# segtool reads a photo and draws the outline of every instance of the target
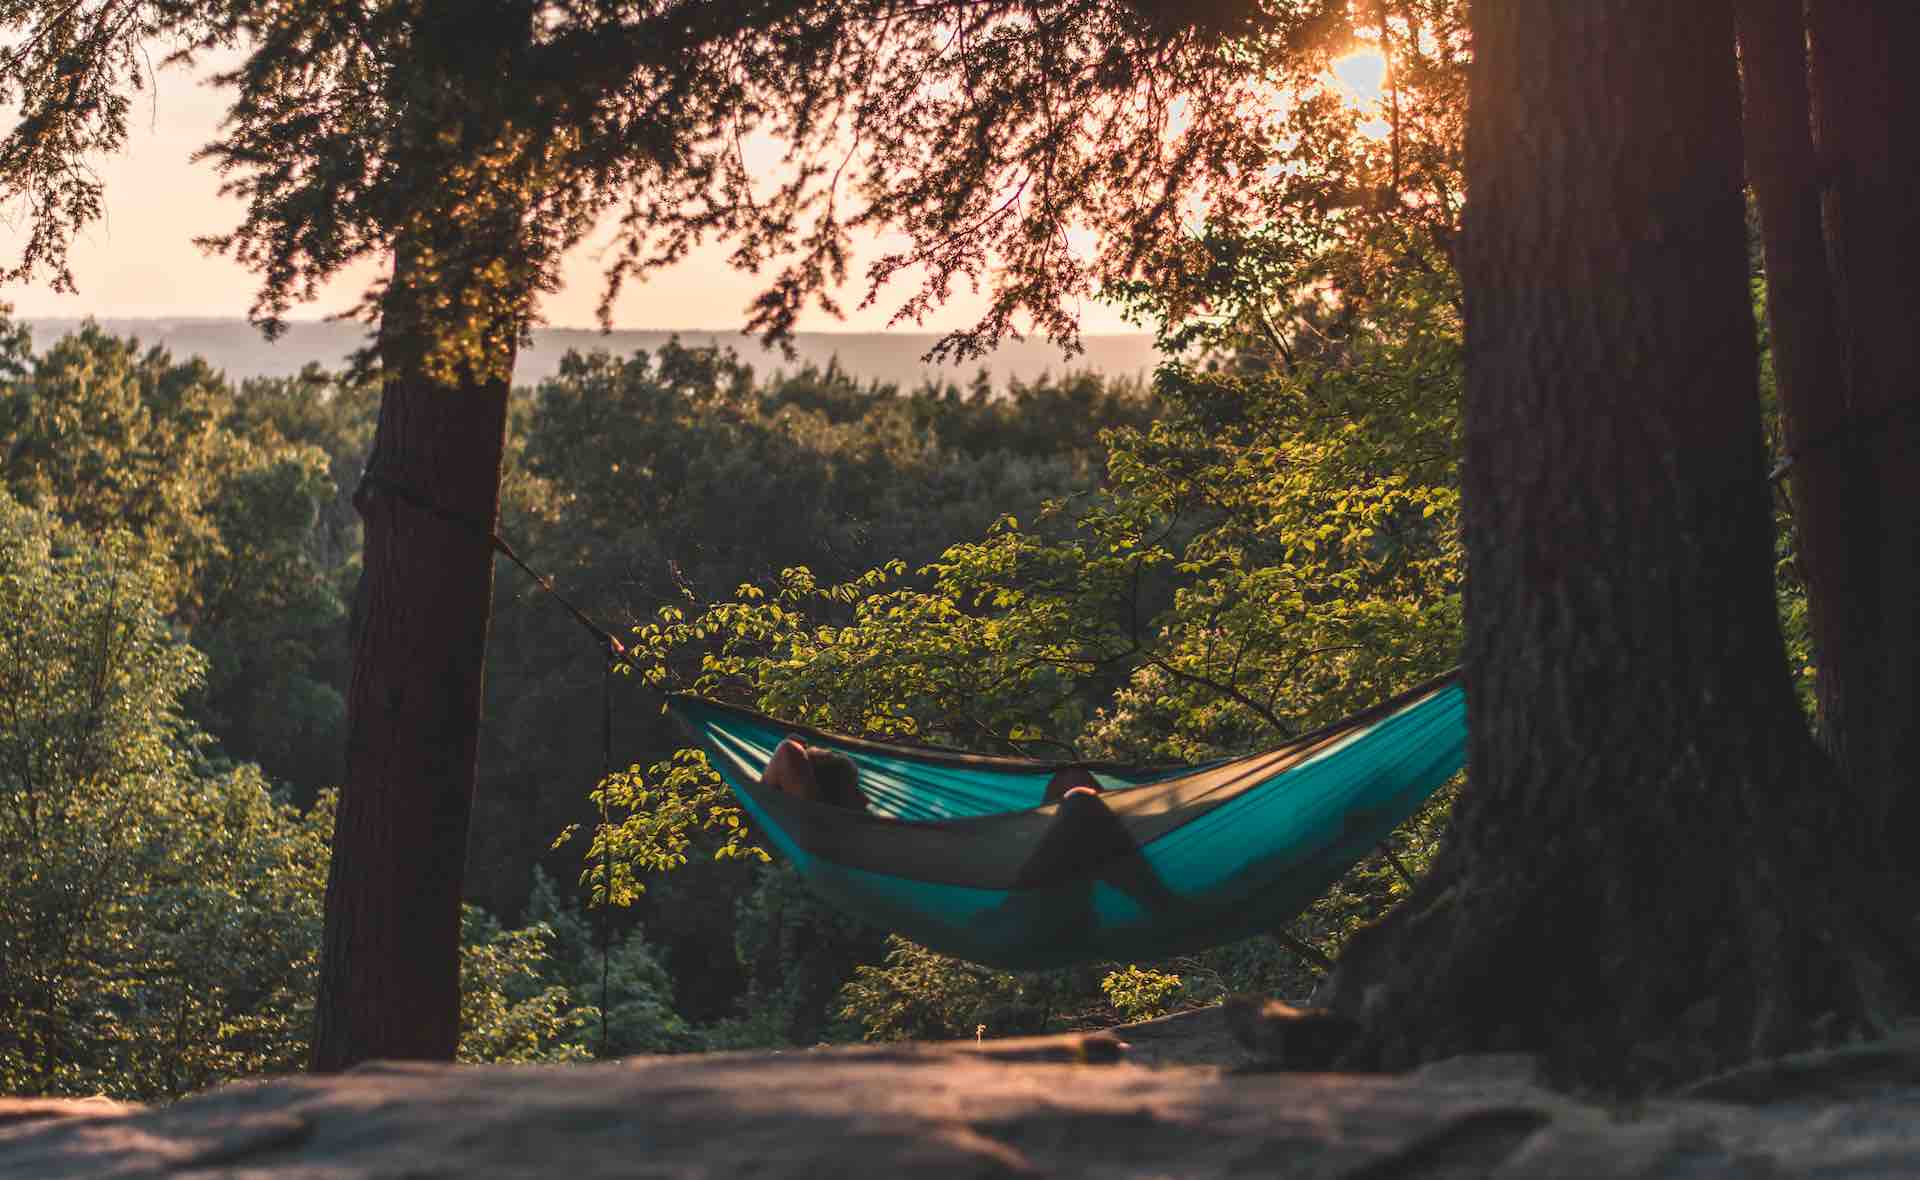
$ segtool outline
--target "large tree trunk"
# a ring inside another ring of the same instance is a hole
[[[1330,986],[1330,998],[1368,1026],[1351,1060],[1396,1065],[1467,1050],[1540,1051],[1556,1076],[1623,1089],[1639,1089],[1793,1043],[1822,1012],[1846,1026],[1884,1023],[1907,1002],[1908,931],[1878,909],[1869,870],[1882,863],[1867,827],[1833,789],[1796,709],[1772,600],[1771,536],[1746,277],[1738,99],[1729,2],[1477,0],[1468,147],[1469,213],[1463,268],[1468,304],[1465,505],[1469,783],[1433,873],[1389,920],[1356,938]]]
[[[433,82],[418,86],[398,162],[416,177],[419,204],[396,232],[394,272],[380,299],[379,358],[385,381],[375,444],[356,502],[365,522],[364,565],[352,636],[354,663],[348,698],[348,756],[330,865],[312,1065],[333,1071],[373,1057],[451,1060],[459,1038],[460,908],[474,790],[500,481],[512,367],[539,280],[526,221],[532,185],[509,107],[513,57],[532,34],[531,8],[519,1],[430,0],[414,14],[415,73]]]
[[[1824,228],[1839,316],[1838,364],[1811,377],[1832,391],[1786,404],[1789,431],[1804,452],[1796,467],[1796,509],[1814,621],[1823,728],[1849,779],[1868,795],[1874,814],[1896,842],[1920,837],[1920,791],[1914,786],[1920,749],[1920,633],[1920,404],[1920,201],[1920,143],[1913,132],[1920,117],[1920,78],[1903,59],[1920,35],[1920,7],[1907,0],[1824,0],[1811,5],[1814,104],[1824,196]],[[1836,392],[1844,393],[1846,428],[1837,439],[1830,434]],[[1798,501],[1806,495],[1840,503],[1803,518]],[[1798,192],[1791,227],[1782,227],[1802,250]]]
[[[450,388],[421,374],[417,367],[387,377],[369,481],[358,498],[365,524],[364,571],[354,625],[347,778],[341,796],[330,871],[313,1066],[333,1071],[373,1057],[451,1060],[458,1042],[460,903],[475,775],[484,655],[491,606],[493,554],[487,534],[496,518],[508,390],[504,380]],[[431,513],[384,486],[387,481],[474,523],[466,525]]]

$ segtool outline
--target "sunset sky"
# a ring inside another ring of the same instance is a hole
[[[102,318],[244,316],[256,285],[252,274],[225,258],[206,255],[193,244],[194,236],[226,231],[239,221],[240,203],[217,195],[218,179],[210,164],[190,162],[191,154],[214,135],[227,103],[222,93],[177,69],[162,73],[156,93],[137,98],[130,143],[122,155],[96,162],[107,185],[105,216],[76,241],[71,259],[80,294],[56,295],[46,283],[0,285],[0,302],[10,303],[19,318],[97,316]],[[759,281],[726,265],[727,246],[709,245],[675,268],[628,287],[616,307],[615,327],[634,329],[726,329],[741,325]],[[543,316],[555,327],[592,327],[600,290],[597,254],[605,236],[585,243],[566,260],[564,289],[542,302]],[[910,291],[900,286],[874,307],[856,311],[862,289],[850,285],[839,300],[848,313],[843,321],[810,310],[798,326],[805,331],[879,331]],[[951,302],[923,325],[899,324],[900,331],[945,331],[971,322],[985,304],[980,298],[959,290]],[[374,271],[363,269],[338,281],[318,304],[295,311],[295,318],[316,319],[348,307]],[[1082,307],[1082,330],[1089,333],[1138,331],[1110,308],[1090,302]],[[27,229],[12,209],[14,220],[0,222],[0,250],[9,264],[16,260]],[[855,260],[856,272],[876,252],[870,241]]]
[[[31,285],[0,285],[0,302],[10,303],[18,317],[223,317],[244,315],[256,286],[252,274],[225,258],[207,255],[193,244],[194,236],[230,230],[240,219],[240,203],[218,195],[218,179],[211,166],[189,158],[215,135],[227,102],[223,92],[176,68],[162,72],[157,89],[136,99],[130,143],[121,155],[95,162],[107,185],[105,216],[75,242],[71,262],[81,291],[76,295],[55,294],[43,279]],[[728,246],[711,243],[678,266],[628,288],[616,306],[615,327],[629,329],[725,330],[740,325],[761,281],[727,265]],[[575,250],[565,264],[563,289],[541,305],[546,322],[557,327],[593,327],[600,288],[598,253],[609,238],[602,233]],[[871,238],[856,248],[855,283],[840,293],[844,321],[810,310],[798,325],[802,331],[880,331],[911,291],[897,284],[873,307],[859,309],[858,269],[879,251]],[[1377,49],[1364,47],[1335,61],[1329,79],[1350,103],[1378,108],[1387,66]],[[335,282],[321,302],[295,311],[294,318],[317,319],[348,307],[378,268],[369,264]],[[946,331],[974,322],[985,299],[962,289],[926,323],[896,325],[903,331]],[[1081,307],[1081,329],[1090,334],[1139,331],[1110,307],[1090,301]],[[15,261],[27,228],[10,209],[16,220],[0,222],[0,259]],[[1363,134],[1386,135],[1386,123],[1378,118],[1362,126]]]

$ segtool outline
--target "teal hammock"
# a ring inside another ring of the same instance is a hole
[[[864,740],[792,725],[747,710],[680,694],[669,707],[691,729],[765,838],[834,907],[947,955],[1009,969],[1042,969],[1095,960],[1144,961],[1185,953],[1277,928],[1301,912],[1462,768],[1467,722],[1456,673],[1450,673],[1352,717],[1263,753],[1192,766],[1144,767],[992,756]],[[856,764],[868,814],[808,801],[762,785],[759,778],[783,737],[842,752]],[[1067,766],[1091,772],[1105,793],[1049,801],[1048,785]]]

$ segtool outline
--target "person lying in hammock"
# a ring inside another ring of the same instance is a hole
[[[1046,941],[1062,946],[1080,945],[1101,928],[1096,886],[1104,885],[1124,895],[1157,922],[1177,920],[1188,905],[1161,880],[1119,815],[1108,805],[1102,786],[1082,767],[1062,767],[1045,788],[1043,802],[1056,805],[1051,819],[1016,872],[1006,899],[980,912],[971,921],[988,941]]]
[[[1150,912],[1165,912],[1182,904],[1179,898],[1162,882],[1119,817],[1107,806],[1100,783],[1083,767],[1064,767],[1053,776],[1044,793],[1045,802],[1059,801],[1058,814],[1018,872],[1015,884],[1016,889],[1042,889],[1077,881],[1102,881],[1127,895]]]
[[[810,801],[864,812],[869,809],[868,801],[858,786],[858,771],[851,759],[835,751],[820,747],[809,747],[795,734],[783,740],[774,753],[761,777],[763,784]]]

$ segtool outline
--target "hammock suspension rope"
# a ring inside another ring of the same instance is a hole
[[[1324,968],[1325,958],[1279,929],[1371,848],[1379,847],[1399,876],[1413,880],[1384,837],[1464,764],[1464,707],[1453,672],[1390,701],[1265,753],[1190,767],[1132,767],[987,756],[922,747],[895,746],[814,731],[713,702],[675,695],[668,700],[750,814],[813,887],[841,908],[948,954],[1004,967],[1046,967],[1095,958],[1151,959],[1263,932]],[[378,491],[488,542],[566,610],[602,649],[602,782],[612,771],[612,675],[616,664],[635,667],[629,649],[516,553],[496,529],[368,468],[354,500]],[[859,815],[798,800],[759,783],[764,758],[793,730],[853,758],[877,815]],[[1110,789],[1094,807],[1092,850],[1071,851],[1075,838],[1035,786],[1069,765],[1097,774]],[[609,1049],[611,850],[603,835],[610,816],[604,793],[601,801],[603,906],[600,917],[602,1055]],[[1262,816],[1259,802],[1279,779],[1307,783],[1312,823],[1305,828],[1284,814]],[[1022,857],[1058,845],[1086,862],[1036,868]],[[1287,835],[1249,845],[1245,833],[1270,828]],[[1386,762],[1371,767],[1359,752],[1386,749]],[[749,741],[738,737],[742,717],[753,732]],[[996,778],[1022,781],[1012,795]],[[712,715],[732,714],[732,729]]]

